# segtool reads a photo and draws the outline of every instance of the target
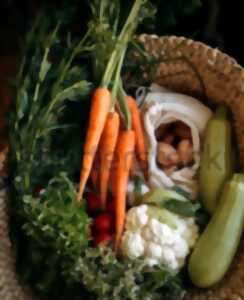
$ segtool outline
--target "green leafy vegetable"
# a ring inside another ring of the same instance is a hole
[[[27,35],[24,58],[15,84],[16,88],[16,101],[14,110],[12,110],[9,120],[11,150],[11,161],[14,165],[17,176],[19,172],[23,181],[23,187],[27,193],[31,191],[32,181],[36,181],[33,175],[33,169],[40,157],[44,157],[50,146],[47,135],[55,129],[65,128],[59,124],[59,118],[61,117],[69,99],[74,100],[86,96],[90,93],[91,85],[86,79],[82,78],[85,74],[77,64],[74,69],[72,63],[76,55],[82,51],[82,47],[86,49],[86,44],[83,38],[80,43],[74,42],[68,49],[62,48],[60,39],[58,38],[60,25],[57,25],[54,30],[50,30],[45,22],[44,16],[41,16],[31,32]],[[57,47],[59,48],[60,56],[55,55]],[[71,83],[67,86],[67,79]]]
[[[143,261],[137,260],[125,260],[119,261],[115,256],[114,252],[108,247],[101,247],[99,248],[87,250],[84,257],[80,258],[75,269],[80,271],[81,278],[85,286],[96,294],[100,300],[110,299],[119,300],[127,300],[131,299],[135,300],[146,299],[150,300],[159,299],[168,299],[175,300],[182,296],[182,284],[180,278],[173,272],[162,267],[154,268],[145,267]],[[72,275],[77,276],[77,274]]]
[[[193,203],[189,201],[187,202],[183,202],[176,200],[168,200],[164,205],[165,208],[179,215],[186,217],[193,217],[195,216],[197,211],[199,210],[201,206],[200,203]]]
[[[182,195],[176,191],[170,189],[166,189],[166,188],[161,187],[159,188],[154,188],[149,191],[143,195],[142,199],[142,203],[146,203],[159,205],[164,205],[165,202],[171,199],[177,200],[182,202],[186,202],[189,200],[183,195]]]
[[[61,25],[57,25],[54,30],[47,24],[45,16],[41,15],[26,39],[23,61],[17,78],[14,84],[16,91],[16,100],[12,108],[9,119],[10,143],[10,168],[13,179],[11,190],[12,214],[12,233],[18,252],[17,258],[18,268],[23,278],[36,290],[48,298],[70,299],[68,292],[71,288],[75,300],[76,283],[70,283],[63,273],[73,269],[74,264],[88,246],[90,237],[89,228],[90,222],[84,207],[76,203],[76,192],[74,184],[63,171],[68,171],[72,177],[75,171],[74,164],[79,170],[81,151],[80,142],[81,138],[73,126],[80,127],[79,123],[82,115],[80,109],[76,112],[78,103],[73,107],[68,100],[76,100],[83,99],[90,94],[91,84],[87,80],[87,73],[78,65],[73,63],[78,55],[89,47],[83,38],[80,42],[70,40],[68,45],[61,37],[59,29]],[[76,122],[73,115],[78,116],[77,123],[67,124],[62,123],[64,112],[73,112],[69,119]],[[36,194],[36,188],[45,188],[40,195]],[[62,298],[60,294],[60,285],[63,285]],[[83,289],[80,281],[78,289]],[[55,134],[55,130],[60,132]]]
[[[191,197],[190,193],[189,193],[180,187],[179,186],[175,186],[171,189],[174,191],[183,196],[184,196],[184,197],[189,199]]]
[[[157,188],[155,188],[151,190],[145,194],[143,196],[141,199],[141,203],[151,204],[156,206],[165,208],[172,212],[185,217],[193,217],[197,214],[196,213],[201,207],[200,203],[193,203],[189,198],[189,194],[183,190],[179,187],[174,187],[173,189]]]
[[[136,204],[136,203],[140,203],[141,202],[142,192],[142,187],[143,181],[140,177],[136,176],[133,179],[134,186],[134,190],[133,192],[135,199],[135,206]]]
[[[18,207],[17,214],[18,225],[22,222],[22,232],[23,238],[19,242],[19,256],[18,265],[23,279],[30,283],[33,288],[49,299],[53,297],[59,297],[59,286],[61,281],[67,288],[75,285],[74,281],[70,282],[68,274],[73,272],[75,267],[76,263],[89,245],[90,233],[90,220],[85,211],[83,206],[76,201],[76,191],[74,185],[67,177],[65,173],[61,173],[50,181],[47,187],[36,197],[28,195],[23,196],[23,203]],[[65,299],[70,299],[67,294]],[[65,289],[64,294],[68,293]]]
[[[67,255],[71,258],[77,258],[80,254],[82,250],[88,246],[89,234],[89,219],[83,207],[76,200],[76,191],[72,182],[67,178],[66,174],[62,173],[60,175],[52,179],[37,199],[30,195],[26,195],[23,197],[24,207],[24,213],[26,216],[27,221],[23,226],[26,235],[30,237],[43,247],[47,245],[55,251],[58,249],[63,256]]]

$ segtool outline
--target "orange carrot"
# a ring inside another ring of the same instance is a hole
[[[118,141],[116,147],[115,157],[116,161],[116,165],[114,177],[114,190],[115,212],[115,248],[117,251],[123,232],[125,219],[126,209],[126,200],[127,186],[129,178],[129,174],[132,163],[134,153],[135,143],[135,132],[132,130],[127,130],[119,132]]]
[[[107,208],[106,207],[106,202],[108,189],[109,177],[112,163],[115,149],[117,141],[119,130],[120,120],[118,112],[109,112],[104,128],[101,139],[101,144],[99,148],[99,152],[100,158],[101,163],[99,171],[99,183],[101,203],[103,209]]]
[[[83,159],[80,178],[79,190],[78,197],[78,202],[82,199],[85,186],[89,177],[94,159],[106,120],[109,111],[110,103],[110,91],[106,88],[101,87],[96,89],[92,98],[92,101],[90,114],[89,121],[84,148]]]
[[[132,128],[135,132],[135,148],[137,156],[138,157],[141,168],[143,171],[145,178],[147,178],[147,160],[145,142],[144,136],[142,123],[141,120],[140,112],[136,102],[132,97],[128,96],[127,95],[127,100],[129,109],[131,114],[132,122]]]

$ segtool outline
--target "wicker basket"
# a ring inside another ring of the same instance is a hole
[[[162,62],[158,65],[153,77],[153,81],[166,87],[189,94],[197,95],[199,99],[203,99],[209,104],[222,102],[226,104],[231,108],[234,119],[234,126],[239,148],[241,169],[244,170],[244,70],[237,64],[235,60],[216,49],[213,49],[201,43],[187,39],[172,36],[159,38],[156,36],[142,35],[138,38],[144,45],[147,52],[158,59],[164,59],[168,57],[173,60]],[[8,234],[7,199],[5,190],[0,190],[0,300],[37,300],[26,289],[19,284],[15,271],[14,254],[12,250]],[[195,290],[191,291],[186,295],[185,299],[190,299],[207,300],[213,299],[240,300],[244,299],[244,240],[240,246],[240,250],[234,261],[230,270],[224,280],[214,289],[205,291]],[[148,77],[147,73],[142,71],[144,78]]]

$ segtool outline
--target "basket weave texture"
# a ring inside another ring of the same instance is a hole
[[[146,51],[160,62],[157,67],[153,76],[152,81],[179,92],[197,96],[208,104],[224,103],[231,109],[233,117],[233,124],[239,148],[239,154],[241,169],[244,170],[244,70],[238,65],[234,59],[216,49],[211,48],[202,43],[193,41],[185,38],[172,36],[160,37],[149,35],[142,35],[138,38],[144,45]],[[8,201],[5,188],[0,191],[0,300],[37,300],[28,290],[19,283],[15,270],[15,263],[14,254],[9,237],[8,226]],[[186,294],[185,300],[244,300],[244,241],[243,239],[238,253],[228,273],[223,281],[213,289],[209,290],[193,290]],[[142,74],[145,78],[149,76],[143,69],[142,64]],[[2,164],[0,160],[0,170]]]

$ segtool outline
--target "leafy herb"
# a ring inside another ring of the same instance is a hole
[[[39,24],[46,24],[42,16],[32,30],[26,37],[25,55],[15,84],[16,88],[16,101],[15,106],[10,116],[10,126],[11,161],[14,162],[16,173],[20,173],[23,180],[23,187],[25,192],[29,192],[35,176],[33,176],[33,168],[48,151],[48,140],[50,133],[54,130],[67,128],[68,126],[60,125],[58,121],[69,99],[74,100],[89,94],[91,85],[88,81],[82,78],[83,74],[81,69],[77,64],[74,69],[72,62],[76,55],[88,49],[84,39],[77,46],[77,42],[73,42],[68,48],[63,47],[58,35],[60,24],[50,33],[50,28]],[[55,56],[57,48],[62,48],[60,59]]]
[[[64,270],[73,269],[74,264],[88,245],[89,241],[89,220],[84,207],[76,203],[76,191],[73,183],[63,171],[68,171],[70,176],[74,171],[73,157],[81,156],[80,138],[77,139],[77,130],[72,126],[78,126],[81,119],[81,113],[76,124],[65,124],[61,121],[68,112],[72,113],[72,122],[74,122],[74,115],[79,115],[80,109],[76,112],[79,103],[75,104],[68,102],[82,99],[90,93],[91,85],[87,80],[87,73],[84,73],[84,69],[74,62],[78,55],[87,51],[90,46],[85,37],[80,41],[64,39],[60,32],[61,25],[59,21],[53,31],[45,16],[41,14],[34,25],[32,31],[27,34],[24,49],[24,56],[17,79],[13,84],[16,90],[16,100],[12,108],[9,120],[10,136],[10,165],[11,175],[13,179],[11,192],[12,208],[12,231],[18,251],[17,260],[20,271],[33,288],[48,298],[61,298],[59,284],[63,286],[63,299],[69,298],[69,289],[74,290],[74,282],[70,283],[63,274]],[[45,189],[42,194],[36,196],[36,190],[39,186]],[[79,169],[80,158],[76,164]],[[83,288],[79,281],[79,289]],[[71,137],[76,133],[75,140]]]
[[[95,82],[100,83],[106,65],[115,46],[117,40],[116,36],[117,36],[120,9],[120,5],[118,0],[112,1],[107,0],[103,0],[99,1],[95,0],[90,3],[92,15],[91,19],[88,25],[91,31],[91,37],[93,44],[92,58],[93,64],[93,75]]]
[[[21,237],[18,243],[18,260],[19,270],[24,280],[31,284],[33,288],[43,295],[49,297],[59,296],[58,287],[61,281],[67,288],[77,284],[69,279],[68,273],[73,272],[76,263],[89,244],[90,234],[90,220],[87,215],[83,206],[76,201],[76,191],[74,185],[67,177],[65,173],[61,173],[56,177],[51,180],[46,188],[42,190],[38,196],[24,195],[22,199],[18,199],[23,202],[18,207],[15,218],[16,226],[22,226],[20,232],[18,227],[15,229]]]
[[[60,253],[65,256],[67,255],[71,258],[77,258],[80,254],[82,250],[88,246],[89,234],[89,219],[85,211],[83,206],[76,201],[76,191],[72,182],[67,178],[66,174],[62,173],[60,175],[50,180],[49,184],[42,192],[38,198],[28,195],[23,196],[24,208],[24,213],[26,216],[26,223],[22,226],[27,236],[31,237],[38,244],[43,248],[47,245],[55,250],[59,249]]]
[[[121,2],[120,0],[111,1],[107,0],[103,0],[99,1],[95,0],[96,1],[91,1],[90,5],[92,14],[92,18],[88,25],[91,31],[90,35],[93,43],[92,59],[93,63],[93,73],[95,82],[101,82],[101,77],[103,73],[108,60],[115,46],[118,41],[118,35],[120,28],[121,19],[121,15],[125,14],[124,11],[121,11]],[[155,6],[147,0],[144,0],[137,17],[129,26],[133,27],[137,27],[138,24],[143,24],[147,21],[151,21],[154,17],[156,12]],[[124,9],[123,5],[122,9]]]
[[[115,256],[114,252],[108,247],[102,247],[94,249],[88,249],[85,254],[85,256],[80,258],[75,269],[76,271],[79,270],[83,282],[86,287],[97,295],[98,299],[103,300],[107,299],[122,300],[156,299],[166,299],[175,300],[182,296],[182,284],[180,278],[173,272],[162,267],[152,268],[145,267],[143,261],[137,260],[125,260],[119,261]],[[72,275],[77,276],[76,272]]]

